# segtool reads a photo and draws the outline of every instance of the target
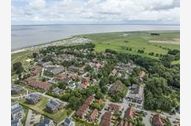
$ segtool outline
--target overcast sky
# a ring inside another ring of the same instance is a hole
[[[138,24],[179,24],[179,16],[180,4],[179,0],[12,0],[11,10],[12,14],[12,24],[133,24],[131,23]]]

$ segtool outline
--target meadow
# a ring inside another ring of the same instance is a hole
[[[179,39],[180,35],[179,31],[146,31],[142,32],[124,32],[108,33],[104,33],[92,34],[82,35],[82,37],[88,38],[92,40],[95,44],[96,45],[95,50],[99,52],[102,52],[106,50],[104,49],[111,49],[115,50],[119,52],[126,53],[134,54],[138,55],[145,56],[153,58],[158,59],[160,55],[163,55],[167,53],[169,49],[178,49],[179,51]],[[160,35],[151,35],[151,33],[157,33]],[[139,51],[137,50],[142,50],[145,52],[143,53],[137,52]],[[153,55],[149,53],[154,53]]]

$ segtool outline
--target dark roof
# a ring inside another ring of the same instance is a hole
[[[45,66],[45,70],[54,74],[57,74],[62,72],[63,70],[64,72],[64,67],[62,66],[54,66],[50,65],[52,66]]]
[[[20,120],[11,120],[11,126],[19,126],[20,122]]]
[[[53,120],[48,119],[50,118],[45,117],[43,120],[42,119],[38,125],[39,126],[47,126],[47,124],[48,124]]]
[[[18,103],[11,106],[11,114],[15,114],[16,113],[24,111],[23,110],[22,105],[21,107]]]
[[[64,126],[69,126],[72,122],[73,121],[69,118],[66,118],[63,123]]]
[[[41,98],[41,96],[40,95],[35,93],[30,93],[32,94],[29,94],[26,98],[27,101],[35,103],[39,101]]]
[[[47,103],[46,107],[47,107],[52,110],[55,111],[53,110],[60,109],[58,108],[62,105],[59,101],[55,100],[52,100],[52,99]]]

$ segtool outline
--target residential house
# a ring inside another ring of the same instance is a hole
[[[121,110],[121,106],[116,104],[111,103],[111,104],[108,105],[108,110],[111,111],[116,112]]]
[[[69,66],[68,69],[68,71],[72,72],[76,72],[74,73],[79,72],[79,68],[72,65],[73,66]]]
[[[94,100],[94,96],[89,96],[80,108],[77,110],[76,115],[81,118],[84,118],[84,116],[89,108],[89,107],[93,101]]]
[[[35,93],[33,93],[29,94],[26,98],[26,102],[30,104],[34,104],[38,103],[41,99],[41,96],[40,95]]]
[[[21,120],[19,119],[15,119],[17,120],[11,120],[11,126],[22,126]]]
[[[133,119],[135,115],[135,111],[134,110],[131,106],[125,111],[124,120],[121,120],[117,126],[133,126],[133,125],[129,120]]]
[[[31,74],[32,76],[36,76],[36,75],[41,73],[42,69],[42,67],[40,66],[36,66],[31,69]]]
[[[90,121],[94,122],[96,119],[98,115],[98,110],[96,109],[94,109],[89,118],[89,122]]]
[[[51,99],[51,101],[50,99],[46,106],[46,110],[51,113],[57,112],[59,110],[63,108],[63,105],[60,101]]]
[[[44,67],[44,74],[47,75],[51,75],[49,76],[53,75],[56,75],[64,71],[64,67],[63,66],[55,65],[48,65]]]
[[[22,89],[22,88],[16,85],[12,84],[11,87],[11,95],[13,95],[21,93]]]
[[[160,116],[160,114],[155,114],[152,118],[152,125],[155,126],[164,126],[165,124],[165,119]]]
[[[48,65],[51,65],[53,63],[49,62],[44,62],[41,60],[39,60],[37,64],[40,66],[44,67]]]
[[[72,120],[72,119],[67,117],[61,125],[64,126],[75,126],[75,122],[73,121]]]
[[[45,118],[41,120],[39,124],[36,126],[56,126],[53,121],[53,120],[48,119],[50,118],[45,117]]]
[[[81,86],[81,88],[85,89],[89,86],[89,82],[85,79],[83,79],[80,86]]]
[[[105,112],[101,118],[100,126],[111,126],[111,117],[112,115],[110,111],[109,112]]]
[[[63,89],[61,89],[57,87],[53,89],[52,92],[54,94],[59,95],[63,93],[64,92]]]
[[[35,88],[36,88],[47,91],[49,90],[50,86],[48,82],[44,82],[36,80],[33,79],[33,78],[29,78],[25,80],[26,84],[27,84],[32,87]]]
[[[19,103],[16,103],[12,105],[11,108],[11,119],[13,120],[17,120],[22,119],[24,115],[24,111],[22,107],[22,106],[19,105]]]

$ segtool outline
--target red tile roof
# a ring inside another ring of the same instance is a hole
[[[90,116],[90,120],[93,121],[95,120],[98,114],[98,110],[96,109],[94,109]]]
[[[89,96],[81,107],[77,110],[76,115],[81,118],[83,118],[83,117],[85,113],[89,107],[89,106],[92,102],[94,98],[94,96]]]
[[[152,124],[155,126],[164,126],[163,120],[162,119],[159,114],[157,114],[153,116],[152,120]]]
[[[109,110],[114,111],[119,111],[121,107],[122,106],[120,106],[116,104],[109,104],[108,108],[109,106]]]
[[[47,83],[49,82],[44,82],[30,79],[29,77],[26,81],[29,86],[36,88],[42,89],[47,91],[48,89],[49,91],[50,85]]]
[[[110,126],[111,124],[111,112],[105,112],[102,117],[101,119],[100,126]]]
[[[126,111],[125,114],[125,118],[130,119],[132,119],[135,113],[134,109],[130,106]]]

